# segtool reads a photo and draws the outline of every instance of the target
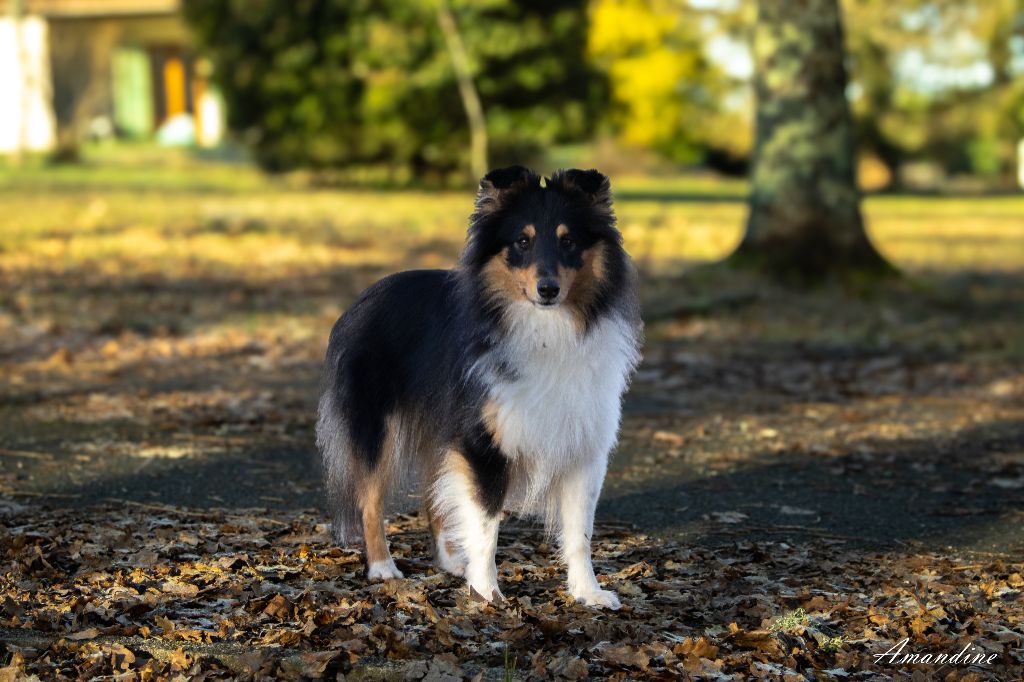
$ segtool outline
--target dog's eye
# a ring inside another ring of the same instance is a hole
[[[565,236],[560,239],[560,244],[562,248],[566,250],[570,250],[574,248],[575,244],[574,240],[569,237]]]
[[[524,236],[516,240],[516,245],[520,248],[525,250],[529,247],[531,242],[529,238]]]

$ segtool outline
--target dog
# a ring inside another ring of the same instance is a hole
[[[639,361],[642,334],[636,272],[617,231],[609,180],[596,170],[562,170],[545,179],[523,166],[491,171],[481,180],[463,251],[455,269],[405,271],[387,277],[368,288],[335,324],[329,338],[316,429],[336,542],[363,545],[369,580],[402,579],[389,551],[383,519],[390,492],[419,488],[422,495],[438,568],[465,578],[474,599],[500,600],[495,559],[499,525],[504,513],[540,518],[557,541],[567,570],[568,590],[578,602],[596,607],[619,609],[617,594],[599,587],[590,556],[594,513],[620,423],[622,397]]]

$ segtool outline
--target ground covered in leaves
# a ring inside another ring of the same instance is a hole
[[[507,601],[490,606],[471,601],[459,581],[431,568],[427,534],[417,517],[402,517],[390,529],[398,565],[409,578],[384,584],[365,584],[359,553],[331,547],[318,513],[185,512],[134,505],[92,509],[86,514],[13,507],[5,509],[0,639],[9,655],[0,680],[35,675],[42,679],[148,679],[183,676],[193,679],[254,678],[303,679],[344,674],[353,679],[493,679],[676,678],[694,676],[703,679],[870,679],[922,669],[922,665],[894,665],[874,657],[908,640],[903,652],[983,655],[989,664],[929,666],[929,679],[1011,679],[1024,665],[1021,630],[1022,564],[995,559],[966,562],[936,554],[851,552],[829,539],[795,545],[752,538],[716,548],[657,542],[628,528],[600,528],[595,559],[607,586],[619,592],[624,606],[619,612],[598,612],[576,605],[563,589],[563,573],[541,534],[526,526],[503,531],[498,566]]]
[[[364,286],[397,269],[450,266],[457,256],[472,198],[468,193],[325,191],[271,182],[246,169],[188,165],[176,169],[149,158],[136,166],[0,171],[0,596],[0,679],[221,677],[486,678],[666,677],[804,679],[1020,679],[1024,610],[1024,258],[1023,199],[873,198],[866,204],[872,236],[907,275],[899,282],[861,289],[789,290],[698,264],[729,252],[743,223],[742,187],[629,179],[615,182],[625,243],[641,267],[647,336],[643,363],[626,399],[620,446],[614,454],[598,516],[597,565],[626,606],[618,613],[594,612],[569,603],[554,554],[529,525],[503,531],[499,553],[506,604],[483,606],[468,601],[458,582],[432,572],[417,516],[395,518],[393,546],[408,579],[391,585],[365,585],[357,553],[327,544],[312,429],[320,365],[330,325]],[[985,652],[990,665],[898,663],[873,658],[904,639],[907,654]]]

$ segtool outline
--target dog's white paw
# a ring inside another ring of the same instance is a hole
[[[608,590],[604,590],[595,588],[573,593],[573,595],[577,602],[587,606],[599,608],[605,608],[613,610],[618,610],[621,606],[620,602],[615,592]]]
[[[402,579],[404,576],[396,566],[392,558],[385,560],[371,563],[367,570],[367,577],[371,582],[398,579]]]

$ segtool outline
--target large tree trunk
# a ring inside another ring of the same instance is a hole
[[[780,277],[819,278],[833,273],[844,274],[853,271],[884,271],[890,268],[874,248],[865,232],[855,174],[855,159],[851,115],[845,92],[847,86],[839,0],[759,0],[754,40],[756,67],[757,131],[749,218],[744,239],[732,260],[741,264],[752,264]]]

